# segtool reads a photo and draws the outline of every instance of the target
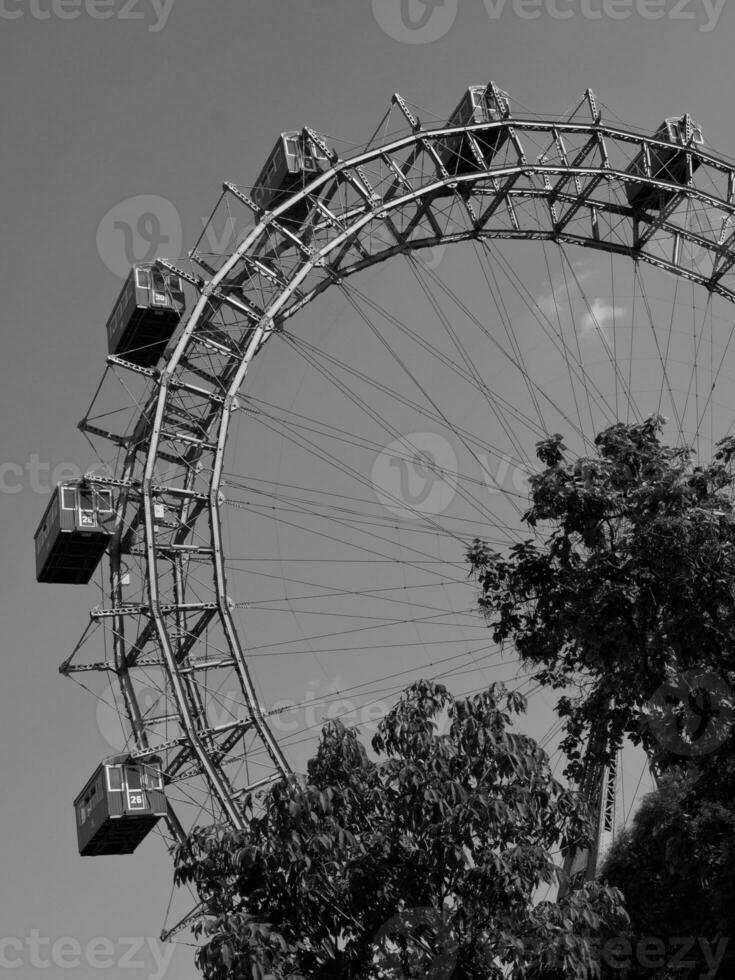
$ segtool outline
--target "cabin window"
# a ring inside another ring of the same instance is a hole
[[[73,510],[76,505],[76,497],[74,487],[61,487],[61,505],[63,510]]]
[[[44,522],[37,532],[36,535],[36,548],[37,552],[40,552],[48,533],[48,527],[49,529],[48,521],[44,521]]]
[[[158,769],[150,766],[146,768],[145,774],[146,778],[145,780],[149,789],[158,790],[163,789],[162,776],[161,771]]]
[[[112,792],[122,792],[123,788],[122,770],[118,765],[113,767],[107,767],[107,783],[108,789]]]
[[[171,290],[178,292],[182,291],[182,286],[180,278],[176,275],[168,275],[168,285]]]
[[[150,274],[148,269],[136,269],[136,282],[138,287],[146,290],[150,288]]]
[[[110,490],[96,490],[97,504],[97,508],[100,513],[112,513],[112,494]]]
[[[290,137],[285,140],[286,149],[287,153],[292,155],[296,155],[298,151],[298,143],[296,137]]]
[[[314,170],[316,169],[316,163],[319,158],[319,149],[310,139],[304,143],[303,160],[305,169]]]
[[[90,815],[89,798],[89,794],[86,795],[78,807],[78,816],[80,825],[85,823]]]
[[[96,783],[85,795],[79,809],[79,813],[80,823],[84,823],[89,817],[96,802],[95,798],[97,794],[97,787]]]
[[[78,492],[78,501],[79,505],[78,516],[78,524],[82,526],[97,527],[97,522],[94,507],[94,497],[91,490],[80,490]]]
[[[141,780],[141,774],[139,769],[132,767],[127,767],[126,772],[127,786],[128,790],[138,790],[142,789]]]

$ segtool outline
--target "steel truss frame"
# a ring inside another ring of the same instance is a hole
[[[241,796],[289,773],[289,766],[258,701],[228,595],[222,522],[224,457],[233,414],[248,407],[237,400],[255,358],[269,338],[318,295],[368,266],[414,250],[474,239],[526,239],[575,244],[648,262],[735,301],[735,166],[692,144],[680,150],[687,156],[689,179],[683,186],[655,178],[650,157],[670,144],[602,121],[591,91],[583,101],[592,117],[561,120],[513,117],[501,93],[490,83],[499,118],[491,123],[423,128],[400,96],[393,96],[411,131],[342,160],[314,131],[306,130],[327,154],[330,166],[271,212],[261,211],[242,188],[225,182],[219,204],[240,211],[253,229],[228,255],[207,254],[203,235],[190,255],[203,275],[176,270],[195,292],[197,301],[160,369],[141,368],[118,356],[106,358],[112,371],[137,374],[148,387],[146,399],[134,409],[126,434],[109,431],[87,417],[79,424],[86,433],[110,441],[122,451],[116,475],[88,477],[116,488],[116,530],[110,549],[108,605],[92,611],[93,620],[112,624],[112,660],[90,664],[77,663],[73,654],[61,667],[63,673],[95,669],[116,674],[138,757],[162,755],[167,782],[202,776],[221,816],[236,827],[243,827]],[[200,671],[233,670],[240,687],[244,716],[228,725],[212,724],[199,683]],[[154,666],[164,671],[175,709],[163,718],[146,717],[136,695],[136,670]],[[236,787],[226,773],[227,759],[249,741],[265,752],[270,770]],[[188,595],[186,568],[192,560],[210,569],[212,602]],[[637,211],[628,205],[624,189],[633,183],[659,191],[661,206],[657,211]],[[124,602],[124,571],[128,561],[139,562],[147,596],[143,603]],[[471,163],[452,175],[445,164],[449,137],[462,137],[471,152]],[[201,651],[208,628],[217,623],[227,645],[215,660]],[[684,243],[701,251],[703,260],[693,269],[681,259]],[[173,835],[182,840],[183,830],[172,808],[168,824]],[[647,165],[640,174],[626,170],[639,153]],[[175,725],[175,738],[160,738],[163,721]],[[176,474],[163,482],[158,475],[162,461]],[[699,218],[695,229],[686,220],[693,207]],[[481,149],[491,141],[497,148],[491,156]],[[308,216],[298,224],[288,216],[304,212]],[[524,145],[542,149],[531,158]]]

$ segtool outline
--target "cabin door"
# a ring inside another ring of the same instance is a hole
[[[79,489],[78,494],[78,526],[81,528],[96,528],[98,525],[93,493],[91,489],[87,490]]]
[[[152,305],[159,306],[168,306],[169,303],[166,291],[166,287],[161,272],[155,271],[152,274],[152,288],[151,293]]]
[[[144,792],[141,780],[141,772],[139,768],[131,766],[125,766],[126,778],[127,810],[142,810],[146,809],[146,805]]]

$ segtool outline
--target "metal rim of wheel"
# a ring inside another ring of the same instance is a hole
[[[330,161],[323,171],[269,212],[263,212],[240,186],[226,182],[218,206],[242,209],[254,226],[235,249],[217,259],[196,249],[189,255],[200,273],[186,272],[164,259],[161,263],[187,280],[197,300],[160,369],[140,368],[111,355],[107,370],[116,376],[136,376],[146,395],[132,399],[127,428],[117,435],[101,427],[92,410],[79,425],[87,434],[116,442],[120,452],[114,475],[89,474],[89,479],[117,488],[116,531],[110,551],[110,578],[105,603],[92,611],[92,623],[107,628],[112,652],[102,661],[80,662],[89,634],[61,668],[68,676],[95,669],[114,676],[128,721],[132,757],[161,756],[166,782],[172,787],[199,778],[210,796],[212,815],[243,827],[242,797],[289,773],[290,765],[259,701],[246,646],[239,637],[230,595],[223,526],[225,449],[257,353],[309,304],[328,290],[343,288],[351,276],[386,260],[449,244],[510,240],[537,241],[619,255],[689,281],[730,304],[735,298],[735,165],[693,143],[682,148],[688,167],[687,182],[673,183],[652,173],[651,161],[668,143],[603,121],[591,91],[571,116],[555,120],[513,115],[501,91],[488,85],[498,110],[496,121],[462,126],[423,126],[399,95],[393,98],[407,125],[405,132],[342,159],[312,130],[304,130]],[[219,669],[236,678],[242,700],[237,717],[224,724],[212,723],[200,679]],[[141,707],[136,670],[159,670],[167,688],[165,709],[152,716]],[[474,161],[462,172],[449,173],[441,158],[448,139],[462,139]],[[192,559],[211,571],[211,596],[187,595],[187,565]],[[632,208],[625,191],[633,186],[659,196],[660,208]],[[132,562],[138,569],[143,593],[137,603],[125,598],[124,577]],[[261,768],[254,773],[242,764],[235,780],[227,766],[234,756],[243,763],[256,754]],[[213,624],[221,638],[215,656],[202,647]],[[172,807],[168,828],[180,840],[184,830]],[[628,169],[634,157],[645,161],[636,173]],[[695,268],[689,260],[693,249],[700,255]],[[486,153],[488,139],[498,150]]]

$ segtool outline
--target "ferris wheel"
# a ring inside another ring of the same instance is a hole
[[[107,323],[109,347],[105,373],[81,426],[105,464],[58,488],[35,536],[39,580],[87,583],[99,570],[101,595],[86,631],[61,671],[95,691],[111,749],[76,800],[80,850],[86,854],[131,852],[155,825],[180,841],[191,825],[220,820],[243,826],[242,800],[297,768],[310,755],[325,717],[368,729],[413,678],[437,677],[459,696],[499,679],[529,694],[531,731],[553,752],[560,733],[550,693],[538,689],[511,652],[494,646],[467,581],[466,548],[476,536],[503,548],[534,533],[522,523],[537,442],[559,431],[574,452],[591,452],[596,433],[617,421],[639,421],[656,411],[667,417],[666,440],[691,445],[704,460],[734,425],[735,165],[705,148],[701,130],[689,115],[673,116],[647,136],[604,118],[591,90],[571,113],[552,119],[516,109],[508,94],[493,83],[469,87],[448,121],[425,120],[398,94],[370,142],[340,155],[311,128],[281,134],[254,185],[227,183],[188,261],[162,259],[133,268]],[[621,783],[607,770],[594,780],[603,816],[600,834],[612,832],[616,792],[627,809],[643,769]]]

